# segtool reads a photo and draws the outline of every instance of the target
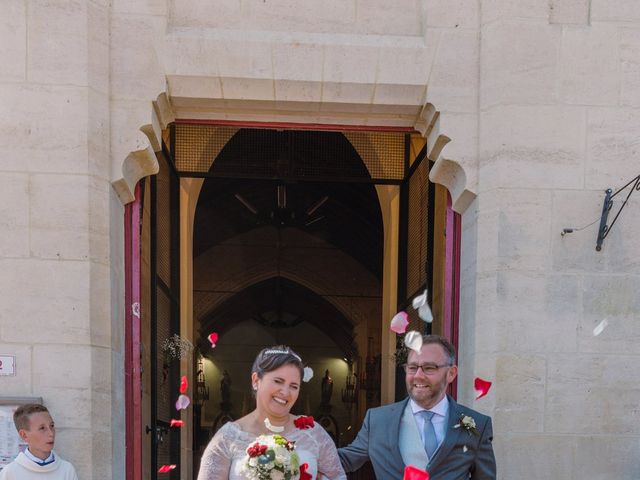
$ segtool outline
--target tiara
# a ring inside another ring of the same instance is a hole
[[[298,361],[302,362],[301,357],[291,351],[288,350],[271,349],[264,351],[263,355],[282,354],[288,354],[294,356]]]

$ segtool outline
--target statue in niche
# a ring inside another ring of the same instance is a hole
[[[221,396],[222,404],[226,405],[230,404],[231,388],[231,379],[228,371],[224,370],[220,383],[220,392]]]
[[[331,401],[331,398],[333,390],[333,381],[329,374],[329,370],[327,369],[324,376],[322,380],[321,389],[321,405],[329,405]]]

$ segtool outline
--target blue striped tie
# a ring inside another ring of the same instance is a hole
[[[424,420],[423,435],[425,450],[430,460],[432,459],[435,452],[438,446],[438,444],[433,424],[431,420],[435,412],[427,411],[426,410],[421,412]]]

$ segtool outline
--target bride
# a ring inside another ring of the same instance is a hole
[[[277,432],[288,440],[295,443],[295,449],[301,465],[307,463],[305,478],[317,479],[324,478],[332,480],[346,480],[333,440],[321,426],[315,423],[311,424],[308,417],[298,417],[289,413],[298,397],[303,375],[303,364],[300,357],[287,346],[274,346],[262,350],[253,363],[251,379],[256,401],[256,407],[252,412],[236,421],[227,423],[219,429],[208,445],[203,455],[197,480],[241,480],[246,478],[244,471],[248,447],[259,435],[269,435]]]

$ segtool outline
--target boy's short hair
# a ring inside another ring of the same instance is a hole
[[[18,407],[14,413],[13,418],[15,426],[18,431],[23,430],[29,430],[30,426],[30,416],[35,413],[44,412],[49,413],[48,409],[44,406],[40,404],[26,404]]]

